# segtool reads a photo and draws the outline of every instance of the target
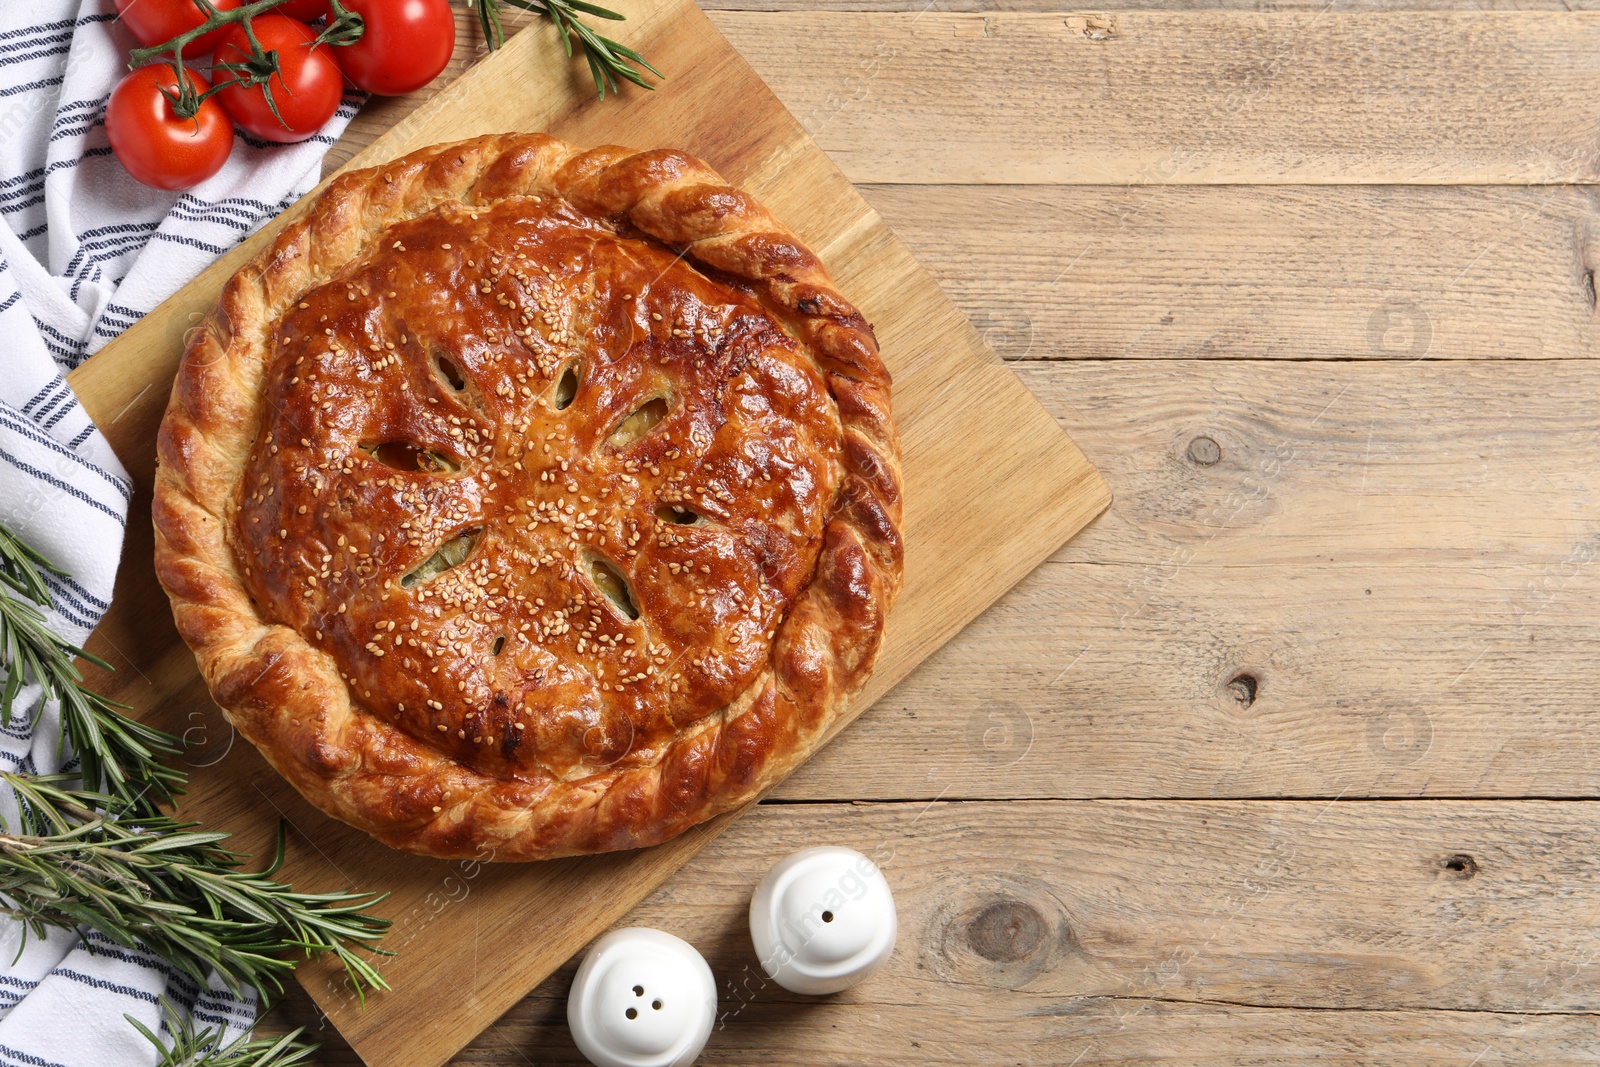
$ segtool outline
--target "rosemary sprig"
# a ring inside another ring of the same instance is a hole
[[[119,714],[120,705],[84,687],[74,656],[106,665],[52,633],[41,610],[50,603],[45,573],[64,573],[0,525],[0,670],[6,674],[0,693],[0,721],[9,722],[24,682],[39,682],[48,698],[60,702],[65,736],[81,761],[82,788],[67,788],[65,775],[0,774],[19,798],[20,825],[0,827],[0,914],[14,915],[36,936],[47,927],[91,926],[123,946],[145,945],[203,985],[214,968],[231,989],[254,983],[270,1001],[295,965],[288,955],[296,949],[308,957],[332,953],[343,963],[357,991],[388,988],[377,969],[355,949],[386,955],[375,943],[391,923],[365,912],[384,897],[351,893],[302,894],[273,879],[283,860],[287,835],[280,824],[275,858],[263,872],[243,871],[246,855],[224,848],[227,833],[204,831],[166,815],[158,806],[182,791],[186,775],[161,763],[161,757],[183,751],[180,740]]]
[[[45,572],[64,578],[66,573],[55,567],[45,558],[0,525],[0,580],[17,592],[38,604],[50,603],[50,595],[43,577]]]
[[[319,1046],[304,1040],[304,1027],[278,1038],[251,1039],[248,1034],[222,1046],[223,1028],[196,1029],[192,1018],[183,1016],[163,997],[160,1002],[166,1021],[165,1029],[174,1037],[170,1046],[134,1017],[125,1015],[128,1022],[156,1047],[161,1058],[155,1067],[294,1067],[312,1062],[310,1058]]]
[[[242,871],[247,856],[222,847],[228,833],[196,830],[197,825],[158,815],[132,820],[113,797],[64,787],[61,776],[2,775],[0,779],[18,793],[22,815],[20,832],[0,832],[0,895],[7,904],[0,912],[20,918],[31,932],[41,935],[45,927],[92,926],[117,943],[131,948],[143,944],[204,986],[211,969],[235,992],[245,983],[256,985],[266,1002],[283,991],[283,978],[293,970],[292,949],[311,957],[332,952],[344,965],[357,989],[388,988],[377,968],[353,950],[358,945],[385,955],[374,945],[391,923],[363,912],[384,897],[351,893],[302,894],[272,879],[284,857],[285,833],[280,825],[275,857],[264,872]]]
[[[468,0],[468,6],[476,11],[486,43],[492,51],[501,47],[505,39],[499,4],[503,3],[549,17],[557,27],[567,56],[573,56],[573,38],[577,39],[590,68],[599,97],[617,93],[619,78],[646,89],[654,88],[645,77],[644,70],[659,78],[664,76],[637,51],[598,34],[580,18],[581,13],[608,20],[621,21],[625,16],[612,10],[581,0]]]
[[[169,803],[183,789],[184,773],[161,762],[182,751],[182,742],[169,734],[118,714],[125,707],[85,687],[75,656],[110,670],[106,662],[61,639],[48,628],[41,606],[51,603],[43,575],[47,572],[63,578],[65,574],[0,525],[0,669],[6,672],[0,688],[0,724],[11,725],[17,697],[26,682],[38,683],[45,692],[38,711],[51,701],[60,703],[63,745],[69,743],[81,762],[81,777],[87,789],[104,791],[139,813],[155,813],[158,803]]]

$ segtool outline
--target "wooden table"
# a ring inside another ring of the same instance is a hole
[[[1139,10],[1080,12],[1036,0],[716,0],[713,18],[1104,472],[1117,497],[1112,512],[1053,558],[629,916],[701,946],[721,980],[724,1017],[703,1062],[734,1064],[1410,1064],[1595,1063],[1600,1055],[1600,772],[1600,413],[1595,268],[1600,261],[1600,15],[1567,12],[1561,0],[1518,0],[1519,11],[1484,11],[1475,0],[1421,0],[1396,13],[1380,0],[1151,0]],[[887,973],[824,1001],[789,996],[760,976],[743,921],[749,889],[778,855],[821,841],[882,855],[901,908],[901,945]],[[582,1063],[563,1025],[569,964],[460,1055],[459,1065]],[[417,101],[373,104],[330,158],[342,161]],[[318,1021],[305,999],[291,999],[273,1023]],[[329,1029],[323,1063],[357,1062]],[[462,64],[479,46],[463,17]]]

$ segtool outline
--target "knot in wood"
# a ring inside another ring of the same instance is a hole
[[[1228,682],[1226,687],[1230,695],[1241,709],[1247,709],[1253,705],[1256,699],[1259,687],[1259,681],[1252,673],[1244,672],[1235,676]]]
[[[1221,450],[1219,444],[1213,439],[1208,436],[1200,436],[1193,439],[1187,447],[1186,454],[1190,461],[1201,467],[1209,467],[1219,462],[1221,458]]]
[[[971,919],[966,928],[968,946],[979,956],[994,962],[1009,963],[1025,959],[1034,954],[1045,941],[1047,923],[1037,909],[1021,901],[1005,900],[987,906]]]

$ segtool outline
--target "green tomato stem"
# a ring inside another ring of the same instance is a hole
[[[207,12],[207,19],[200,25],[174,37],[159,45],[133,50],[130,54],[129,69],[136,69],[165,54],[172,54],[176,62],[181,65],[183,48],[205,34],[226,26],[244,22],[248,28],[248,20],[257,15],[265,13],[287,1],[285,0],[253,0],[238,8],[226,11],[219,11],[210,0],[193,0]]]

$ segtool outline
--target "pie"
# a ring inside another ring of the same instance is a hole
[[[528,860],[652,845],[757,796],[818,747],[873,669],[902,573],[900,459],[887,375],[871,327],[839,293],[819,260],[759,203],[683,152],[581,149],[544,135],[503,135],[438,146],[338,179],[230,281],[187,345],[160,433],[154,508],[157,572],[214,697],[240,732],[315,806],[397,848],[435,856]]]

